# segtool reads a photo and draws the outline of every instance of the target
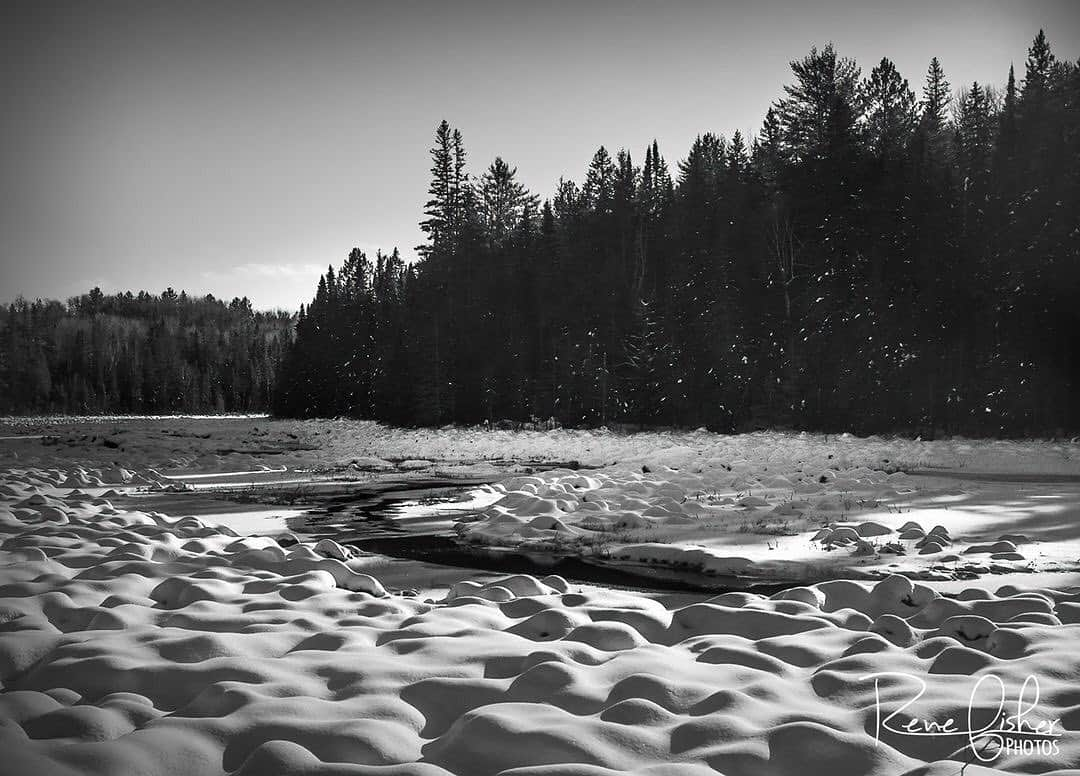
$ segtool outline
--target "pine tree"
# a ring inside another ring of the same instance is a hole
[[[785,163],[782,143],[780,123],[775,106],[771,106],[767,111],[759,134],[753,143],[753,166],[763,185],[768,191],[776,191],[780,185],[779,175]]]
[[[615,165],[606,149],[602,145],[594,155],[587,172],[582,192],[583,201],[586,207],[599,214],[609,214],[613,205],[616,170]]]
[[[1047,99],[1056,66],[1056,59],[1051,50],[1044,31],[1040,29],[1029,50],[1026,62],[1026,71],[1023,85],[1022,96],[1023,103],[1029,108],[1040,105]]]
[[[993,108],[987,90],[975,81],[971,87],[961,92],[955,119],[956,139],[961,169],[967,178],[969,187],[977,181],[982,181],[989,172],[989,164],[994,136],[994,119]]]
[[[951,88],[938,58],[933,56],[929,65],[923,91],[923,98],[920,105],[921,109],[920,121],[929,133],[939,132],[944,129],[948,120],[948,109],[951,93]]]
[[[746,173],[749,168],[749,160],[747,148],[741,132],[736,131],[732,137],[727,154],[727,172],[729,177],[737,180],[742,178]]]
[[[777,103],[777,115],[786,149],[794,161],[813,163],[832,158],[855,145],[853,138],[862,113],[862,97],[859,88],[859,69],[852,60],[838,56],[831,42],[819,51],[815,47],[804,59],[790,63],[797,82],[783,87],[787,96]]]
[[[641,172],[641,199],[643,213],[647,219],[654,221],[662,217],[666,209],[669,205],[673,188],[672,180],[665,160],[660,154],[657,141],[655,140],[646,150],[645,164]]]
[[[890,60],[883,59],[872,71],[863,89],[867,107],[866,128],[869,145],[880,159],[898,159],[906,149],[915,121],[915,99],[906,79],[902,78]]]
[[[454,129],[452,137],[453,161],[453,173],[450,186],[450,204],[448,221],[452,237],[458,237],[466,226],[474,204],[474,192],[468,175],[466,171],[466,152],[464,146],[463,137],[459,129]]]
[[[1010,66],[999,122],[997,140],[997,156],[999,160],[999,167],[1004,168],[1010,165],[1018,151],[1018,134],[1017,121],[1018,95],[1015,77],[1014,68]]]
[[[459,194],[455,189],[459,175],[455,168],[455,137],[448,122],[443,119],[436,131],[436,145],[431,149],[432,165],[431,169],[432,181],[429,188],[430,198],[425,205],[425,220],[421,222],[421,229],[430,236],[428,244],[418,247],[417,251],[422,255],[427,256],[441,249],[450,240],[456,217],[456,201]]]
[[[511,168],[501,157],[497,157],[480,179],[480,203],[487,239],[491,245],[502,245],[511,235],[513,229],[520,224],[525,211],[531,207],[534,211],[538,206],[538,199],[529,193],[523,184],[516,180],[517,168]]]

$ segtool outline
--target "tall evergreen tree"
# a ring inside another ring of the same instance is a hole
[[[872,71],[864,89],[864,97],[867,109],[866,124],[869,146],[880,159],[897,159],[906,149],[915,121],[915,99],[906,79],[902,78],[890,60],[883,59]]]
[[[538,206],[538,199],[526,190],[525,186],[516,179],[517,168],[511,168],[501,157],[497,157],[480,179],[480,205],[487,237],[492,245],[501,245],[509,238],[514,228],[520,225],[526,209],[531,208],[534,212]]]
[[[432,179],[429,189],[430,198],[425,205],[425,220],[421,222],[421,229],[428,234],[429,243],[416,248],[421,255],[429,255],[443,247],[452,237],[454,225],[457,217],[456,208],[459,195],[455,190],[459,174],[455,164],[455,135],[448,122],[443,119],[436,131],[436,143],[430,152],[432,159],[431,175]]]
[[[948,119],[948,108],[951,95],[951,87],[945,76],[944,71],[938,58],[933,56],[929,65],[922,94],[920,121],[932,132],[944,129]]]

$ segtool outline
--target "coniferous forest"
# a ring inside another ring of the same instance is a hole
[[[293,334],[295,316],[285,312],[265,313],[253,311],[247,298],[235,298],[228,304],[211,296],[196,298],[168,289],[159,296],[145,292],[105,295],[98,289],[69,300],[66,305],[54,300],[18,301],[0,309],[0,412],[139,413],[258,411],[268,408],[279,361]]]
[[[408,265],[395,253],[369,258],[355,249],[337,270],[329,269],[298,322],[295,342],[282,361],[275,410],[293,416],[353,416],[406,424],[554,419],[565,425],[670,425],[727,430],[774,427],[881,432],[1000,434],[1057,433],[1080,425],[1080,63],[1057,59],[1040,31],[1018,73],[1007,67],[1004,85],[953,85],[936,57],[919,83],[911,84],[884,58],[866,74],[829,44],[792,63],[791,81],[767,113],[756,138],[702,134],[673,166],[655,142],[642,152],[597,150],[580,183],[564,179],[543,203],[518,182],[514,165],[497,157],[478,177],[470,174],[462,133],[443,121],[436,130],[420,260]]]
[[[954,88],[936,57],[915,87],[885,58],[866,74],[829,44],[792,63],[792,80],[771,107],[756,137],[701,135],[673,167],[655,142],[640,155],[597,149],[581,183],[564,179],[544,203],[518,183],[513,165],[498,158],[478,177],[469,174],[462,134],[444,121],[436,130],[421,258],[408,266],[395,254],[371,259],[354,250],[338,270],[328,269],[308,309],[301,310],[295,343],[283,361],[275,411],[294,416],[348,416],[421,424],[553,418],[567,425],[631,424],[701,426],[723,430],[775,426],[866,432],[1051,433],[1080,426],[1080,65],[1056,58],[1041,30],[1018,74],[1011,67],[1003,87],[974,83]]]
[[[779,427],[875,432],[1048,434],[1080,428],[1080,63],[1057,58],[1040,31],[1021,66],[1000,84],[952,85],[937,58],[912,85],[884,58],[867,73],[828,45],[792,63],[792,75],[754,137],[701,134],[679,162],[669,164],[655,141],[642,152],[597,150],[579,183],[563,179],[545,201],[519,183],[515,166],[498,157],[478,175],[471,174],[462,134],[444,121],[436,129],[419,260],[407,264],[396,251],[369,257],[356,250],[321,278],[314,299],[298,315],[254,312],[246,299],[93,292],[62,302],[20,300],[0,311],[0,412],[102,412],[255,411],[271,408],[281,416],[358,416],[409,425],[554,419],[564,425],[701,426],[721,430]]]

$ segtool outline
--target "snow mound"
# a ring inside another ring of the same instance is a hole
[[[1060,752],[1002,756],[966,773],[1046,772],[1080,765],[1076,687],[1080,680],[1080,589],[1033,591],[1004,587],[946,597],[902,575],[874,582],[842,580],[794,587],[769,597],[747,592],[662,602],[623,591],[572,587],[563,578],[523,575],[457,583],[439,603],[389,594],[342,545],[229,535],[194,518],[175,519],[46,492],[71,473],[17,470],[0,477],[0,734],[4,772],[21,776],[141,774],[199,776],[283,774],[453,776],[704,776],[711,773],[828,774],[953,773],[971,757],[956,738],[875,734],[878,697],[895,709],[911,693],[906,675],[926,683],[925,699],[905,712],[935,719],[965,719],[971,685],[993,674],[1014,699],[1027,676],[1039,677],[1041,697],[1033,718],[1061,720]],[[531,518],[567,522],[561,503],[606,489],[603,476],[524,483],[537,491],[512,490],[548,505]],[[641,488],[604,493],[605,502],[636,498],[660,513],[681,505],[670,482],[637,481]],[[719,564],[722,555],[651,543],[630,544],[628,554],[675,563]],[[976,714],[993,714],[996,698],[975,698]],[[724,568],[744,568],[750,561],[730,555]],[[544,521],[534,531],[558,531]]]

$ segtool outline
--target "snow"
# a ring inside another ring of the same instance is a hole
[[[649,567],[651,571],[808,580],[844,575],[874,579],[899,571],[921,579],[942,581],[992,572],[1076,569],[1080,555],[1080,481],[1047,483],[967,480],[908,474],[864,467],[819,469],[812,457],[751,467],[680,454],[677,459],[656,454],[643,467],[613,466],[587,475],[559,470],[506,479],[495,486],[507,494],[477,515],[458,522],[459,535],[469,543],[574,553],[598,563]]]
[[[510,431],[484,428],[400,429],[365,421],[341,420],[290,421],[261,418],[110,417],[106,418],[0,418],[0,435],[26,435],[26,441],[5,443],[2,448],[24,456],[65,456],[85,464],[122,459],[170,473],[170,469],[207,473],[287,466],[291,470],[319,467],[384,467],[393,461],[408,468],[430,462],[432,468],[492,470],[493,462],[577,462],[580,466],[643,465],[681,469],[688,465],[730,466],[735,475],[762,469],[778,476],[798,462],[827,474],[859,468],[892,471],[934,470],[1047,475],[1080,475],[1080,444],[1067,440],[920,440],[781,432],[760,432],[730,436],[700,430],[621,434],[605,430]],[[29,437],[40,435],[53,438],[47,446]],[[123,448],[102,446],[106,438]]]
[[[352,422],[297,424],[258,420],[258,444],[243,452],[245,429],[221,423],[209,439],[200,421],[130,430],[124,452],[81,439],[76,428],[45,429],[58,443],[21,442],[0,450],[0,734],[5,774],[326,774],[444,776],[588,776],[697,774],[952,774],[973,757],[966,735],[912,736],[880,725],[879,702],[892,713],[924,686],[901,720],[968,721],[969,703],[980,721],[999,711],[998,697],[972,688],[1002,686],[1012,706],[1030,676],[1041,692],[1028,720],[1057,720],[1053,751],[1006,754],[967,765],[965,774],[1058,772],[1079,767],[1080,579],[1071,550],[1077,531],[1077,482],[1010,482],[970,476],[969,472],[1076,474],[1072,443],[869,440],[786,434],[716,437],[702,433],[623,436],[589,432],[508,435],[477,431],[391,431]],[[203,519],[115,506],[116,493],[169,485],[161,471],[248,472],[258,468],[347,467],[352,458],[431,462],[431,470],[471,471],[509,459],[565,461],[589,451],[604,468],[576,471],[501,462],[479,519],[460,523],[462,531],[504,542],[572,542],[609,522],[628,536],[608,546],[653,569],[691,562],[719,573],[808,573],[830,563],[843,578],[803,583],[770,597],[753,593],[644,595],[522,575],[457,580],[414,597],[394,592],[402,569],[337,542],[246,536]],[[1008,573],[925,581],[892,573],[892,563],[909,564],[912,577],[979,562]],[[861,543],[911,547],[906,556],[851,556]],[[908,466],[963,471],[960,478],[898,475]],[[915,544],[933,537],[939,557],[915,555]],[[663,541],[636,541],[634,530]]]

